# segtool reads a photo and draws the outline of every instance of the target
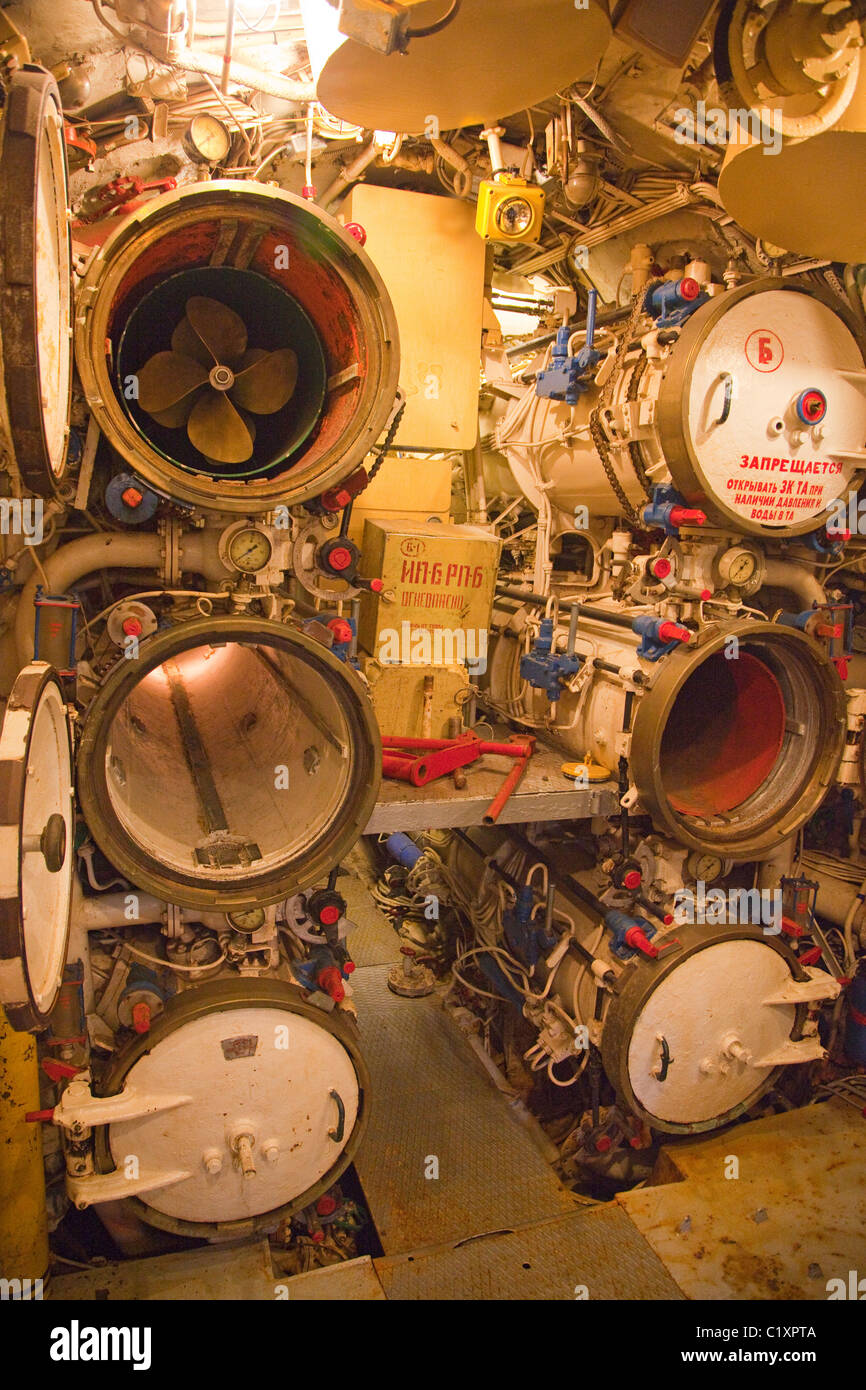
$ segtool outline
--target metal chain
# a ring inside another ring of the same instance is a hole
[[[630,458],[639,481],[647,498],[652,499],[652,486],[644,463],[642,447],[639,441],[631,441],[628,446]],[[641,379],[649,364],[648,359],[645,355],[636,362],[631,374],[627,390],[627,401],[632,402],[637,401],[638,397],[637,389]]]
[[[380,468],[388,451],[391,447],[396,436],[400,423],[408,402],[404,401],[394,416],[383,443],[376,451],[376,461],[369,471],[367,485],[371,482]]]
[[[610,455],[609,445],[601,423],[601,412],[609,403],[616,377],[621,367],[637,324],[644,311],[648,295],[658,286],[665,282],[658,278],[648,282],[643,291],[635,297],[630,315],[625,325],[616,350],[614,366],[603,388],[597,405],[590,415],[589,423],[590,433],[609,482],[627,517],[633,525],[642,525],[642,519],[632,506],[616,473]],[[651,496],[651,488],[641,460],[639,466],[630,454],[639,481],[647,496]]]
[[[635,525],[641,525],[641,520],[631,504],[616,474],[610,455],[607,439],[600,421],[600,404],[592,412],[589,418],[590,434],[612,489],[623,509],[624,515]]]

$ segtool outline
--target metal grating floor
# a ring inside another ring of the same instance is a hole
[[[48,1299],[60,1301],[181,1301],[216,1300],[273,1301],[279,1280],[274,1276],[267,1239],[259,1238],[253,1242],[229,1243],[171,1253],[154,1257],[107,1263],[92,1269],[52,1277],[46,1289]]]
[[[398,998],[387,988],[388,965],[359,968],[353,977],[363,1049],[372,1077],[371,1118],[354,1163],[387,1256],[497,1231],[507,1230],[575,1210],[575,1199],[560,1183],[527,1132],[510,1113],[506,1102],[486,1076],[436,995],[415,999]],[[432,1159],[438,1160],[438,1178],[424,1177]]]
[[[400,939],[391,924],[378,909],[373,899],[364,884],[356,878],[345,875],[338,880],[338,888],[347,901],[347,918],[353,924],[346,941],[350,954],[358,968],[394,963],[400,960]]]
[[[611,1205],[577,1212],[551,1221],[536,1223],[506,1234],[466,1241],[449,1248],[374,1261],[379,1280],[388,1300],[500,1300],[523,1301],[558,1300],[678,1300],[684,1297],[661,1261],[622,1210]]]

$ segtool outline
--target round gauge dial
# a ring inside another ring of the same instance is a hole
[[[700,881],[706,883],[714,881],[721,876],[724,866],[723,860],[719,857],[708,853],[695,852],[689,856],[687,863],[688,870],[696,882]]]
[[[252,908],[245,910],[240,910],[227,914],[227,919],[231,926],[239,931],[250,934],[260,929],[266,923],[266,914],[263,908]]]
[[[532,205],[527,199],[520,197],[511,197],[504,200],[496,210],[495,219],[498,227],[506,236],[518,236],[526,232],[532,222],[534,214]]]
[[[738,587],[741,587],[751,582],[755,575],[757,567],[757,559],[751,551],[743,548],[733,548],[723,555],[719,563],[719,571],[724,583]]]
[[[223,162],[228,155],[231,145],[231,136],[226,126],[217,117],[205,113],[194,116],[184,135],[183,142],[186,153],[197,163],[213,165]]]
[[[228,557],[232,565],[241,572],[251,574],[264,569],[270,561],[272,553],[272,544],[267,535],[253,527],[245,527],[234,534],[228,542],[227,551]]]

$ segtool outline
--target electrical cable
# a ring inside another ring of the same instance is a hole
[[[203,970],[210,970],[226,961],[226,953],[222,952],[217,959],[199,964],[187,966],[171,962],[170,960],[157,957],[141,950],[124,941],[124,949],[134,956],[142,960],[177,971],[187,973],[201,972]]]

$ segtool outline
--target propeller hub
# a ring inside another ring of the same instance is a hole
[[[209,374],[209,382],[214,389],[225,392],[231,389],[235,382],[235,373],[227,366],[218,364],[212,368]]]

